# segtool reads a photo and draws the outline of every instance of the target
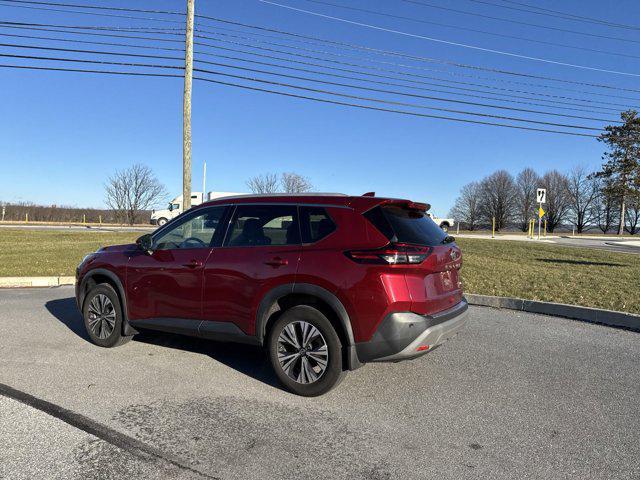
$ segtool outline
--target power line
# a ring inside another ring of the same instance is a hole
[[[101,45],[122,47],[146,49],[168,51],[178,51],[183,52],[185,49],[179,48],[162,47],[143,45],[139,45],[128,43],[105,42],[95,41],[85,41],[77,39],[62,39],[54,37],[12,34],[0,33],[0,36],[7,37],[20,38],[38,40],[45,40],[57,42],[66,42],[76,44],[81,43],[79,44]]]
[[[293,98],[304,99],[318,102],[375,111],[400,114],[408,116],[437,119],[463,123],[493,126],[529,131],[593,138],[599,138],[596,135],[558,130],[537,128],[515,125],[503,124],[492,122],[488,122],[435,115],[424,114],[413,112],[375,107],[365,105],[348,103],[278,91],[220,81],[207,78],[194,76],[195,80],[226,86],[231,86],[248,90],[274,94]],[[181,78],[181,75],[136,73],[132,72],[123,72],[60,68],[50,67],[38,67],[19,65],[14,65],[0,64],[0,68],[6,68],[40,70],[68,72],[76,72],[98,74],[127,75],[132,75]]]
[[[82,53],[135,56],[150,58],[158,58],[174,60],[179,60],[179,57],[175,57],[159,56],[155,55],[147,56],[140,54],[124,54],[121,52],[109,52],[93,50],[63,49],[50,47],[28,46],[13,44],[0,44],[6,46],[17,48],[29,48]],[[530,98],[516,95],[510,94],[507,99],[474,95],[468,95],[455,92],[444,91],[431,88],[428,90],[442,93],[503,101],[504,102],[527,103],[514,100],[512,98]],[[421,84],[482,93],[486,95],[487,92],[480,90],[446,85],[430,82],[412,82],[417,84]],[[116,46],[122,46],[138,48],[147,48],[147,47],[131,44],[104,42],[91,42],[85,41],[80,43],[95,44],[108,44]],[[263,62],[259,62],[274,67],[283,68],[287,68],[295,70],[304,70]],[[394,84],[387,82],[378,82],[372,81],[373,83],[383,83],[388,85],[399,86],[405,88],[416,88],[405,85]],[[30,36],[22,36],[28,38],[44,39],[56,41],[56,39],[50,37]],[[374,75],[368,72],[361,72],[354,70],[347,70],[353,73],[370,76]],[[170,49],[162,47],[148,47],[154,49],[160,50],[183,51],[180,49]],[[554,101],[546,101],[561,104],[564,109],[566,105],[578,105],[576,104]],[[323,72],[305,70],[309,73],[329,75]],[[362,79],[351,77],[345,77],[353,80],[364,81],[371,81],[368,79]],[[552,115],[563,116],[571,116],[567,114],[562,114],[548,113]],[[195,42],[198,45],[210,46],[204,42]],[[375,75],[382,78],[398,78],[381,75]],[[236,59],[242,61],[254,63],[254,61],[243,59]],[[198,51],[197,54],[212,55],[205,52]],[[292,61],[289,59],[275,58],[281,61]],[[539,106],[544,106],[548,107],[551,105],[539,104],[533,104]],[[511,108],[500,106],[494,106],[498,108],[510,109]],[[322,68],[329,68],[322,65],[314,64]],[[410,81],[401,78],[398,80],[408,82]],[[242,53],[252,53],[248,52],[233,50]],[[607,121],[609,120],[596,119],[599,121]],[[555,104],[550,106],[558,108]],[[517,109],[523,112],[524,109]],[[213,48],[219,48],[215,46],[211,46]],[[370,67],[364,66],[364,68],[372,68]],[[535,113],[545,113],[537,111]],[[587,118],[575,116],[577,118]],[[504,93],[499,95],[506,96]]]
[[[80,10],[52,7],[33,6],[25,5],[16,5],[17,0],[0,0],[2,2],[8,2],[0,4],[0,5],[5,7],[44,11],[49,11],[65,13],[71,13],[92,16],[106,17],[131,19],[163,22],[168,23],[183,24],[183,21],[158,18],[154,17],[145,17],[117,14],[90,12]],[[80,8],[87,8],[83,5],[76,5]]]
[[[342,78],[389,86],[396,86],[408,88],[404,85],[388,82],[384,82],[372,80],[366,80],[355,77],[328,73],[312,70],[286,66],[282,66],[265,62],[255,61],[223,55],[209,54],[215,57],[275,67],[330,76],[331,77]],[[620,123],[618,120],[587,117],[563,113],[544,112],[537,110],[526,109],[514,107],[509,107],[486,104],[480,104],[473,102],[464,102],[451,99],[442,99],[442,101],[447,101],[451,100],[455,102],[476,105],[485,106],[507,110],[550,115],[561,117],[598,121],[613,123]],[[434,89],[426,89],[411,87],[411,90],[435,92],[475,98],[484,98],[497,100],[493,97],[483,97],[475,95],[468,95]],[[512,103],[521,103],[528,104],[525,102],[520,102],[512,101]],[[509,102],[508,100],[496,99],[505,102]],[[554,107],[558,109],[563,107]],[[268,73],[274,74],[272,71]]]
[[[194,69],[198,72],[229,77],[242,80],[266,84],[324,94],[365,101],[400,106],[440,111],[459,114],[479,116],[514,121],[560,127],[594,131],[602,131],[601,129],[578,125],[562,124],[511,117],[448,109],[409,103],[384,100],[341,93],[327,90],[310,88],[286,83],[266,80],[253,77],[249,77],[202,69]]]
[[[183,44],[184,42],[180,40],[169,39],[156,37],[150,37],[135,35],[125,35],[109,33],[101,33],[78,31],[72,31],[55,28],[32,27],[17,25],[5,25],[0,21],[0,28],[41,31],[78,35],[82,35],[103,37],[116,38],[137,39],[149,41],[154,41]],[[143,34],[147,32],[139,32]],[[153,32],[156,33],[163,33],[161,32]],[[69,26],[64,28],[70,28]]]
[[[418,39],[454,46],[506,56],[556,65],[585,70],[635,77],[640,77],[640,73],[636,73],[613,70],[552,60],[539,57],[525,55],[494,49],[486,48],[474,45],[451,41],[382,27],[362,22],[353,21],[339,17],[324,14],[294,7],[267,0],[258,0],[259,2],[270,5],[310,15],[354,25],[385,32]]]
[[[609,25],[613,25],[622,27],[626,27],[636,29],[640,29],[640,27],[636,26],[632,26],[623,24],[619,24],[590,17],[582,16],[540,7],[538,6],[530,5],[523,2],[518,2],[511,0],[501,0],[505,3],[508,3],[527,7],[533,9],[560,14],[586,20],[591,20],[605,23]]]
[[[193,70],[203,73],[218,75],[249,81],[319,93],[353,99],[393,105],[425,109],[476,116],[487,117],[536,124],[595,131],[602,131],[599,129],[579,125],[563,124],[497,115],[449,109],[444,108],[371,98],[346,94],[332,91],[310,88],[286,83],[267,80],[196,68]],[[23,59],[68,62],[91,64],[112,65],[135,67],[153,68],[181,70],[183,67],[153,64],[76,59],[60,57],[47,57],[30,55],[0,54],[0,57]],[[210,62],[200,62],[226,67],[234,67],[229,65]],[[258,70],[241,68],[256,73],[271,73]],[[305,78],[288,76],[292,78],[303,80],[310,80]],[[350,86],[345,84],[332,83],[338,86]],[[67,52],[71,49],[61,49]],[[385,94],[394,92],[381,92]],[[372,90],[380,92],[380,90]]]
[[[580,116],[511,107],[452,99],[448,98],[411,94],[403,92],[391,91],[383,91],[380,89],[373,89],[356,85],[340,84],[336,82],[328,82],[307,77],[296,77],[274,72],[268,72],[225,64],[222,64],[200,60],[201,63],[205,63],[246,70],[262,73],[267,73],[292,78],[296,78],[308,81],[327,84],[339,85],[345,87],[362,89],[372,91],[379,91],[385,93],[422,98],[453,103],[486,107],[499,109],[564,117],[570,117],[596,121],[615,122],[615,120],[602,119],[598,118]],[[182,57],[176,57],[160,55],[133,54],[129,53],[98,50],[68,49],[66,48],[35,46],[12,44],[4,44],[0,43],[1,46],[24,49],[33,49],[49,51],[57,51],[71,53],[76,53],[106,55],[110,55],[168,60],[180,60]],[[433,91],[444,93],[451,95],[465,95],[453,92],[431,89]],[[504,102],[510,102],[513,100],[497,99]],[[492,98],[490,97],[479,97],[482,98]],[[271,64],[270,66],[279,66]]]
[[[317,4],[329,6],[381,16],[423,24],[432,25],[488,35],[503,38],[513,39],[551,46],[578,50],[601,54],[639,59],[640,56],[585,47],[578,46],[574,45],[562,44],[524,37],[471,28],[431,21],[419,18],[404,16],[362,8],[338,4],[321,0],[305,0],[305,1]]]
[[[217,22],[285,35],[298,38],[309,39],[325,43],[353,48],[370,52],[376,52],[380,54],[404,57],[419,61],[433,62],[456,67],[487,72],[542,80],[607,89],[633,92],[640,93],[639,89],[631,89],[612,85],[571,80],[555,77],[544,76],[493,68],[467,64],[445,60],[440,60],[422,56],[413,55],[395,51],[386,50],[343,42],[336,41],[264,27],[202,15],[197,15],[197,17]],[[545,88],[555,88],[547,86]],[[409,0],[399,0],[402,1],[411,1]]]
[[[137,12],[159,14],[165,14],[185,16],[185,13],[176,11],[158,10],[140,9],[120,7],[108,7],[89,5],[42,1],[28,0],[1,0],[10,3],[31,4],[79,8],[114,11]]]
[[[620,87],[605,84],[575,81],[564,79],[523,73],[484,67],[418,56],[397,52],[377,49],[369,47],[340,42],[274,29],[202,15],[196,15],[197,18],[202,18],[207,20],[276,33],[293,37],[300,39],[311,39],[315,41],[373,52],[384,55],[393,55],[420,61],[434,62],[461,68],[486,71],[494,73],[538,79],[557,82],[587,86],[597,88],[634,92],[638,93],[640,90]],[[534,86],[542,88],[554,88],[546,85],[537,85],[511,81],[499,80],[504,82]],[[69,26],[66,28],[89,28],[110,30],[110,27],[75,27]],[[608,95],[588,92],[591,94],[603,96]],[[421,4],[412,0],[400,0]],[[167,32],[156,32],[164,34],[172,34]],[[166,12],[169,13],[180,13],[178,12]],[[607,96],[615,97],[612,94]],[[177,33],[173,35],[181,35]]]
[[[396,73],[406,77],[417,78],[426,78],[423,75],[401,72],[373,66],[357,64],[308,55],[288,52],[271,48],[261,47],[243,44],[239,42],[228,41],[212,39],[224,43],[228,43],[236,45],[247,46],[258,50],[278,53],[301,58],[317,60],[334,64],[367,69],[377,71],[391,73]],[[618,109],[597,106],[555,101],[556,100],[545,100],[535,99],[541,101],[549,103],[561,103],[565,105],[587,106],[603,110],[616,111]],[[198,44],[206,45],[212,48],[217,48],[225,50],[238,51],[233,49],[228,49],[224,47],[198,42]],[[415,83],[428,84],[427,82],[402,79],[399,80]],[[244,51],[242,53],[262,56],[262,55]],[[327,68],[336,68],[315,64],[311,65]],[[516,98],[531,98],[511,95]],[[294,62],[292,60],[279,58],[281,60]],[[375,75],[371,73],[358,72],[368,75]],[[200,35],[197,38],[211,38]],[[583,102],[591,103],[594,101],[583,100]],[[309,64],[308,62],[295,62]],[[384,75],[381,76],[384,78],[389,78]],[[272,56],[270,58],[277,58]]]
[[[561,134],[594,138],[599,138],[595,135],[546,129],[505,124],[465,119],[436,115],[424,114],[393,109],[375,107],[349,103],[294,94],[286,92],[282,92],[261,88],[242,85],[210,79],[198,77],[197,79],[221,85],[236,87],[249,90],[275,94],[296,98],[305,99],[320,102],[378,111],[392,113],[428,118],[447,120],[457,122],[494,126],[541,132]]]
[[[26,69],[31,70],[57,71],[68,72],[93,73],[115,75],[125,75],[149,77],[159,77],[182,78],[184,77],[180,74],[165,74],[141,72],[127,72],[103,70],[80,69],[76,69],[57,67],[44,67],[36,66],[16,65],[0,64],[0,68]]]
[[[465,91],[478,92],[486,95],[485,96],[464,94],[456,91],[445,91],[432,88],[425,89],[423,88],[417,90],[425,90],[459,96],[497,100],[502,102],[532,104],[538,106],[569,109],[566,105],[576,105],[576,104],[553,101],[549,101],[560,105],[560,106],[517,101],[513,98],[530,98],[517,95],[509,94],[510,95],[498,94],[504,96],[509,96],[506,99],[487,96],[485,91],[471,88],[466,88],[431,82],[417,82],[395,77],[391,77],[382,75],[375,75],[368,72],[361,72],[356,70],[342,69],[360,75],[381,77],[386,79],[390,78],[422,85],[436,86]],[[398,86],[404,88],[409,88],[416,90],[416,87],[389,82],[374,81],[369,78],[365,79],[331,73],[322,72],[315,70],[303,69],[275,64],[266,62],[258,62],[251,60],[241,58],[217,55],[211,54],[206,52],[198,51],[197,54],[214,56],[251,63],[256,63],[272,67],[283,68],[310,73],[333,76],[371,83],[375,83],[390,86]],[[591,119],[599,121],[616,122],[613,120],[581,116],[564,113],[563,114],[511,107],[491,105],[486,105],[509,110],[526,111],[533,113],[537,113],[565,117],[570,117],[584,119]],[[128,43],[96,42],[81,41],[79,43],[117,46],[139,48],[148,48],[156,50],[182,51],[182,49],[158,47],[151,47]],[[49,37],[32,36],[18,36],[24,38],[44,39],[54,41],[62,39]],[[109,52],[90,50],[83,53],[112,54],[118,54],[118,52]],[[269,56],[267,57],[281,61],[291,61],[293,60],[277,57]],[[231,49],[234,51],[245,54],[249,54],[254,53]],[[323,65],[312,64],[321,68],[329,68]],[[200,45],[210,46],[203,42],[195,42]],[[160,57],[167,59],[179,59],[176,57]],[[484,88],[497,88],[482,85],[478,85]],[[588,111],[583,109],[574,109],[573,110]],[[72,40],[65,39],[64,41],[71,42]],[[212,45],[211,48],[219,48]],[[456,102],[462,102],[458,100],[452,100]],[[11,46],[17,47],[14,43]],[[156,55],[151,58],[158,58]],[[70,51],[64,49],[60,51]],[[30,48],[22,46],[21,48]],[[401,91],[397,94],[403,94]],[[499,89],[504,90],[510,91],[507,89]]]
[[[28,55],[23,55],[0,53],[0,57],[35,60],[81,63],[92,64],[98,64],[136,67],[182,70],[184,67],[165,65],[140,63],[118,62],[97,60],[75,59],[60,57],[48,57]]]
[[[318,80],[313,78],[282,74],[268,71],[237,66],[223,63],[204,61],[200,60],[199,63],[217,66],[220,67],[237,69],[250,72],[271,75],[310,82],[356,89],[370,91],[380,93],[432,100],[457,103],[461,104],[485,107],[519,111],[524,112],[565,117],[565,115],[547,112],[504,107],[488,104],[453,100],[439,97],[428,96],[374,88],[364,87],[356,85]],[[494,116],[490,115],[436,108],[434,107],[428,107],[444,111],[484,116]],[[581,117],[573,116],[573,118],[596,121],[610,122],[612,120],[606,119],[599,119],[587,117]],[[567,127],[567,125],[544,122],[542,124]],[[495,117],[498,118],[507,118],[511,120],[526,121],[530,121],[511,117]],[[298,88],[286,84],[282,84],[294,88]],[[411,104],[401,104],[407,106]]]
[[[424,7],[446,11],[450,11],[464,15],[494,20],[509,23],[533,27],[543,29],[597,38],[633,43],[640,43],[640,41],[636,40],[592,33],[574,30],[546,25],[520,21],[513,19],[489,15],[436,5],[424,1],[414,0],[397,0],[403,2],[418,5]]]
[[[592,24],[603,25],[611,27],[635,30],[640,30],[640,27],[610,22],[598,19],[588,17],[569,14],[554,10],[528,5],[523,3],[505,0],[505,3],[509,3],[524,6],[527,8],[521,8],[498,4],[483,0],[468,0],[477,3],[515,11],[520,11],[533,14],[579,22]]]
[[[14,44],[0,43],[0,47],[6,47],[22,49],[33,49],[51,51],[57,51],[73,53],[79,53],[120,56],[146,58],[160,59],[167,60],[183,60],[183,57],[176,57],[159,55],[141,54],[136,54],[123,52],[101,51],[92,50],[70,49],[58,47],[30,46],[26,45]]]
[[[628,108],[628,105],[617,104],[593,100],[588,100],[558,95],[553,95],[535,92],[516,90],[484,85],[476,84],[468,82],[458,82],[430,76],[418,75],[397,71],[341,62],[335,62],[346,65],[372,69],[419,78],[435,79],[436,80],[479,86],[489,89],[506,91],[560,99],[571,100],[587,103],[594,103],[606,105],[615,105],[621,107]],[[266,41],[255,40],[245,37],[223,33],[213,32],[212,33],[219,36],[235,38],[247,39],[256,43],[262,43],[268,45],[272,45],[302,51],[346,58],[353,58],[363,61],[361,57],[336,53],[303,48]],[[229,43],[256,49],[272,51],[289,55],[296,55],[291,53],[280,50],[266,49],[238,42],[220,40],[203,35],[197,35],[198,38],[203,38],[225,43]],[[414,65],[402,64],[371,59],[366,59],[367,61],[380,64],[432,72],[437,70],[420,67]],[[333,60],[322,59],[322,61],[329,62],[334,62]],[[307,58],[319,59],[319,57],[309,57]],[[520,98],[531,98],[529,97],[517,97]]]

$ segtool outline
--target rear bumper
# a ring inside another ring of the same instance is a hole
[[[449,338],[455,335],[466,323],[468,308],[467,300],[463,300],[450,309],[430,315],[421,315],[410,312],[398,312],[390,314],[385,318],[371,340],[357,344],[356,349],[359,359],[363,362],[375,361],[380,362],[394,362],[414,358],[429,352]]]

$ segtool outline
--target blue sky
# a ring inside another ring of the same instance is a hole
[[[435,213],[446,214],[462,185],[503,167],[514,173],[525,167],[567,170],[577,164],[597,168],[604,147],[594,139],[522,131],[354,109],[247,91],[194,81],[193,108],[193,188],[200,191],[202,161],[207,159],[207,190],[246,191],[245,180],[258,173],[293,171],[309,177],[317,190],[360,194],[374,189],[379,195],[407,197],[432,203]],[[104,180],[115,171],[139,162],[151,166],[173,195],[181,191],[182,139],[182,80],[0,69],[0,200],[97,207],[104,205]],[[638,77],[571,68],[442,44],[306,15],[249,0],[196,0],[196,12],[202,14],[335,40],[493,68],[636,89]],[[503,38],[341,9],[302,0],[277,0],[283,4],[387,28],[546,59],[640,74],[640,59],[594,53]],[[330,0],[336,3],[448,24],[632,55],[639,52],[635,43],[586,37],[474,17],[395,0]],[[470,0],[427,0],[430,4],[632,40],[640,40],[639,31],[581,23],[495,7]],[[622,23],[640,19],[640,4],[633,1],[526,0],[529,4]],[[163,26],[150,21],[94,17],[5,7],[0,1],[0,21],[119,26],[131,25]],[[506,79],[601,93],[606,90],[430,65],[426,67],[497,79],[489,85],[636,105],[640,103],[552,89],[509,85],[498,81]],[[114,0],[99,2],[75,1],[79,3],[175,10],[183,10],[186,2],[174,0],[125,2]],[[605,123],[536,116],[546,121],[575,122],[599,128]],[[37,41],[3,37],[2,43],[43,44]],[[418,103],[472,110],[462,105],[423,101]],[[1,63],[46,65],[42,62],[2,59]],[[63,56],[57,52],[24,51],[20,54]],[[515,115],[519,113],[475,108],[489,113]],[[640,98],[640,93],[609,91],[619,95]],[[596,117],[617,118],[616,112],[601,112]],[[14,47],[0,47],[0,53],[19,53]],[[69,44],[45,42],[50,45],[74,48]],[[84,45],[76,48],[105,49],[110,48]],[[351,90],[350,94],[376,96]],[[392,57],[389,62],[408,63]],[[468,82],[475,79],[452,76]],[[314,88],[332,88],[304,83]]]

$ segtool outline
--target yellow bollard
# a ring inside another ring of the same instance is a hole
[[[25,213],[25,223],[28,223],[28,213]]]
[[[86,214],[83,214],[83,224],[86,224]]]
[[[495,238],[495,217],[492,217],[492,237],[490,238]]]
[[[102,218],[100,214],[99,216],[99,223],[101,226],[102,222]]]

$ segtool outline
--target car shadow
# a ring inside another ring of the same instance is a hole
[[[262,348],[256,346],[233,343],[226,343],[175,334],[146,330],[134,336],[132,341],[205,355],[239,372],[278,389],[282,389],[270,365],[266,354]],[[83,319],[76,306],[74,297],[47,301],[44,307],[59,321],[75,334],[89,342],[90,338],[86,332]]]
[[[624,266],[628,265],[617,263],[580,260],[557,259],[543,258],[538,258],[537,261],[548,263],[565,264],[575,265],[596,266],[605,266],[609,267]]]

